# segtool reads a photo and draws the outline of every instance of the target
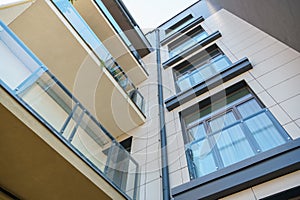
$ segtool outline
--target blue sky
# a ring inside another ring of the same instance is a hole
[[[198,1],[199,0],[122,0],[128,9],[139,25],[142,29],[153,29],[159,25],[166,21],[176,14],[183,10],[194,3]]]

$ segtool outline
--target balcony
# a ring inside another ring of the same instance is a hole
[[[145,71],[146,71],[145,67],[146,67],[139,53],[135,48],[128,38],[124,32],[113,17],[108,10],[101,0],[95,0],[95,2],[99,8],[109,21],[123,41],[129,49],[130,50],[132,54],[136,59]],[[146,37],[143,35],[142,33],[142,37]]]
[[[138,126],[145,122],[145,117],[143,114],[143,99],[133,84],[124,73],[118,74],[118,76],[113,76],[114,71],[110,70],[118,66],[120,70],[120,63],[116,63],[102,43],[98,43],[97,37],[88,37],[90,34],[88,27],[84,26],[84,21],[80,21],[80,18],[75,18],[82,29],[78,30],[74,29],[67,20],[55,6],[52,1],[36,1],[23,13],[8,25],[21,39],[43,62],[68,90],[72,92],[78,99],[106,128],[115,138]],[[96,48],[92,45],[98,45]],[[124,72],[123,64],[121,66]]]
[[[8,179],[1,179],[0,185],[7,187],[16,193],[31,199],[45,199],[53,197],[53,189],[63,185],[64,189],[57,190],[57,198],[63,199],[65,195],[72,196],[79,195],[76,199],[85,194],[92,199],[100,197],[104,199],[137,199],[139,176],[139,165],[131,156],[96,119],[66,88],[20,40],[0,21],[0,53],[1,119],[6,119],[5,123],[1,123],[1,140],[6,142],[1,144],[1,157],[5,158],[6,164],[1,166],[1,176]],[[48,167],[47,163],[54,168],[49,173],[43,170]],[[35,196],[35,190],[43,191],[40,197]],[[99,178],[90,178],[93,173],[98,174]],[[44,180],[29,180],[40,176]],[[31,181],[31,189],[26,186],[28,181]],[[30,160],[31,157],[43,159],[41,160]],[[81,186],[84,194],[79,194],[76,189],[81,191]],[[75,170],[70,164],[74,164],[79,171]],[[18,171],[27,172],[21,176]],[[23,183],[28,190],[22,188]],[[64,179],[58,176],[69,177]],[[16,141],[14,135],[19,137]],[[59,179],[63,182],[56,183]],[[73,154],[78,155],[75,159]],[[87,185],[91,187],[88,191]],[[82,161],[85,165],[80,164]],[[54,174],[59,177],[52,176]]]
[[[132,81],[136,85],[147,79],[148,75],[145,69],[145,66],[135,49],[139,50],[133,47],[132,41],[128,39],[117,24],[112,22],[113,18],[107,14],[110,12],[104,10],[104,6],[99,7],[101,1],[88,0],[86,1],[74,1],[74,7],[76,10],[85,21],[94,33],[101,41],[107,49],[116,60],[122,67],[124,71]],[[52,1],[68,4],[70,5],[67,7],[73,7],[70,3],[65,0],[58,1]]]
[[[151,52],[151,45],[131,15],[122,1],[118,0],[101,0],[101,2],[106,6],[109,11],[111,15],[122,29],[125,33],[135,48],[141,56],[142,57],[143,57],[147,55]],[[95,0],[97,1],[95,2],[100,1],[100,0]]]
[[[141,112],[144,112],[144,98],[124,71],[122,67],[118,64],[114,58],[94,33],[85,22],[73,6],[66,0],[53,0],[54,4],[56,5],[58,9],[82,38],[88,45],[92,50],[98,58],[106,67],[110,73],[114,78],[135,104]]]

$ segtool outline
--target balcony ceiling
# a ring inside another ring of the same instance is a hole
[[[101,0],[114,18],[118,24],[126,34],[130,41],[137,50],[141,57],[148,55],[151,51],[141,38],[135,30],[134,32],[134,27],[130,20],[123,11],[116,0]]]

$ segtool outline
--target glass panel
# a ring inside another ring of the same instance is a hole
[[[245,121],[245,123],[250,130],[260,147],[262,151],[265,151],[285,143],[285,140],[282,135],[277,129],[274,125],[274,124],[269,118],[266,113],[262,113],[260,114],[255,116]]]
[[[191,145],[192,161],[193,163],[198,177],[208,174],[217,170],[217,166],[214,159],[212,150],[207,139],[203,139],[205,140],[200,141],[195,144]]]
[[[81,114],[83,110],[77,106],[76,105],[74,106],[75,110],[73,112],[69,113],[70,120],[65,122],[64,127],[60,130],[62,131],[60,131],[64,138],[69,139],[69,138],[71,135],[79,119],[80,115]]]
[[[197,121],[200,121],[205,117],[209,115],[212,115],[217,112],[220,112],[220,110],[230,106],[234,104],[236,104],[237,101],[242,99],[243,98],[247,98],[251,97],[251,94],[250,94],[248,89],[244,88],[234,92],[234,93],[219,100],[213,101],[212,104],[204,108],[195,110],[193,113],[183,117],[186,125],[188,126],[188,125],[193,123]]]
[[[101,0],[95,0],[96,4],[100,7],[101,10],[105,15],[113,26],[120,36],[124,41],[127,45],[127,46],[131,46],[131,44],[127,37],[118,24],[115,20],[113,16],[111,15],[109,11],[106,7]]]
[[[189,166],[189,171],[193,177],[195,172],[198,177],[215,171],[214,167],[226,167],[256,155],[262,151],[266,151],[276,147],[285,143],[289,140],[288,136],[267,110],[262,108],[246,87],[245,87],[218,101],[213,105],[208,106],[189,115],[184,118],[186,126],[193,128],[188,128],[187,135],[190,143],[185,146],[191,146],[191,153],[187,154]],[[207,123],[212,132],[206,135],[203,124]],[[216,112],[221,112],[221,108],[228,113],[216,116]],[[237,114],[233,112],[240,112],[242,119]],[[210,147],[214,147],[214,151],[210,151]],[[215,117],[212,120],[209,116]],[[238,105],[236,110],[234,106]]]
[[[105,15],[110,22],[112,26],[113,26],[115,30],[119,35],[123,41],[127,46],[131,52],[132,54],[145,70],[145,65],[141,58],[139,54],[131,43],[126,35],[116,21],[107,8],[103,3],[101,0],[95,0],[96,4],[98,5],[101,10]],[[140,29],[135,27],[135,30],[137,31],[139,30],[140,32]],[[145,37],[143,33],[141,36],[141,37]]]
[[[209,35],[203,30],[203,31],[193,37],[196,42],[198,42],[204,39]]]
[[[198,42],[207,37],[208,34],[202,29],[200,31],[191,36],[186,36],[188,35],[182,36],[181,41],[179,41],[179,44],[177,44],[172,47],[170,47],[170,49],[169,53],[170,57],[172,57],[191,47],[197,43]],[[180,42],[183,41],[185,42]]]
[[[192,85],[190,81],[189,74],[185,74],[187,75],[182,76],[179,78],[178,78],[177,82],[176,82],[181,92],[182,91],[186,90],[190,88],[191,88]]]
[[[136,197],[136,193],[137,193],[136,189],[138,185],[139,183],[139,176],[137,172],[139,171],[138,166],[133,160],[128,152],[119,144],[114,142],[112,146],[109,149],[109,153],[110,157],[107,163],[105,170],[105,174],[112,180],[113,180],[116,185],[124,191],[129,191],[128,195],[133,199]],[[132,191],[132,189],[135,189],[135,191]]]
[[[251,115],[256,113],[262,109],[258,103],[255,99],[252,99],[238,106],[237,107],[238,110],[243,118],[245,118]]]
[[[230,66],[231,66],[231,63],[227,57],[222,54],[214,58],[208,57],[205,58],[206,60],[201,59],[191,65],[188,66],[176,71],[175,73],[177,77],[181,74],[185,73],[189,73],[184,75],[186,77],[191,76],[189,77],[190,79],[191,85],[189,86],[185,84],[184,86],[180,86],[178,87],[182,90],[181,91],[191,88],[191,86],[194,86],[201,82],[202,82],[220,73],[226,69]],[[179,83],[177,82],[179,86],[180,82]]]
[[[33,57],[31,52],[20,45],[21,42],[14,39],[10,34],[10,30],[6,29],[0,22],[0,79],[8,86],[13,90],[15,89],[33,73],[41,68],[40,63]]]
[[[214,135],[214,140],[215,138],[217,144],[218,150],[220,153],[224,166],[225,167],[250,157],[254,155],[255,154],[251,148],[251,147],[244,134],[239,124],[236,125],[225,130],[218,134]]]
[[[218,117],[213,119],[208,123],[210,127],[212,132],[214,132],[220,130],[229,125],[234,123],[236,120],[236,119],[232,111],[228,112],[227,113],[222,115]]]
[[[214,60],[211,66],[212,67],[216,70],[216,72],[220,73],[221,72],[228,68],[231,64],[231,63],[227,57],[223,55],[219,55],[217,59],[215,57]]]
[[[200,124],[196,126],[187,130],[188,138],[189,142],[195,141],[203,138],[206,137],[206,132],[203,124]]]
[[[108,156],[105,150],[109,147],[111,146],[111,141],[96,123],[93,121],[91,119],[87,114],[84,114],[81,121],[80,121],[76,131],[71,142],[71,144],[75,147],[87,158],[99,169],[103,172],[108,158]]]
[[[140,92],[137,90],[133,90],[131,93],[131,98],[133,101],[142,112],[144,112],[145,108],[144,101],[144,99]]]
[[[202,70],[194,70],[190,75],[190,79],[194,81],[192,81],[194,87],[196,85],[199,83],[204,81],[206,79],[204,79],[202,74],[201,71]]]
[[[206,80],[219,73],[213,68],[211,64],[207,64],[209,65],[200,66],[199,70],[202,75],[204,79],[205,80]]]
[[[23,101],[34,110],[54,128],[59,133],[69,115],[70,111],[71,113],[72,104],[75,104],[69,96],[65,92],[61,87],[57,85],[57,84],[48,73],[45,73],[39,77],[36,82],[35,82],[29,87],[25,89],[20,93],[18,94]]]
[[[69,1],[65,0],[53,0],[53,1],[58,8],[71,24],[83,39],[86,43],[87,42],[90,46],[104,63],[110,59],[112,57],[108,51],[102,43],[94,33],[72,5]]]

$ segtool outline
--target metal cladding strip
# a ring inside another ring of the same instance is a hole
[[[160,50],[160,42],[159,29],[156,29],[156,46],[157,66],[158,86],[158,97],[159,109],[160,129],[161,150],[162,177],[163,193],[163,200],[170,200],[171,197],[169,179],[168,159],[167,150],[167,140],[165,123],[164,102],[163,96],[162,79],[162,70]]]

